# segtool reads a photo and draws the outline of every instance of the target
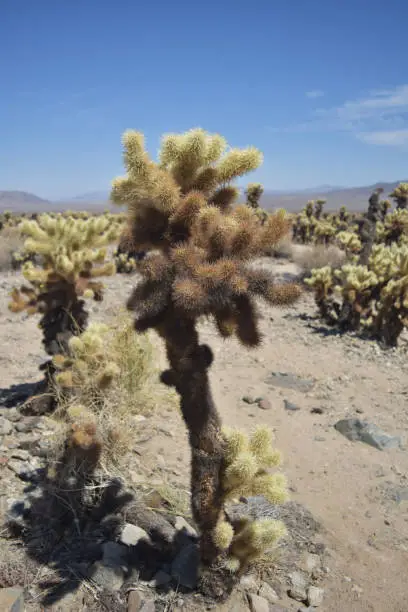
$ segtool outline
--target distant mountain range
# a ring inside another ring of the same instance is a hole
[[[261,206],[269,211],[278,208],[284,208],[292,212],[298,211],[311,199],[323,198],[327,200],[326,210],[336,210],[344,204],[351,211],[361,211],[367,208],[368,198],[375,188],[380,187],[384,188],[384,198],[386,198],[400,182],[408,182],[404,181],[377,183],[373,185],[359,187],[345,188],[327,185],[322,185],[315,188],[287,191],[265,190],[261,200]],[[17,213],[26,212],[61,211],[70,209],[75,210],[99,211],[111,207],[113,211],[121,209],[110,204],[108,191],[96,191],[60,200],[50,201],[24,191],[0,191],[0,211],[9,210]]]

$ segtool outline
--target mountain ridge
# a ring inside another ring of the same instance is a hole
[[[384,188],[384,198],[386,198],[398,184],[405,181],[394,181],[392,182],[380,182],[370,185],[355,187],[338,187],[327,185],[299,190],[273,190],[266,189],[261,199],[261,206],[267,210],[272,210],[278,208],[285,208],[291,212],[299,211],[305,205],[308,200],[322,198],[327,200],[326,210],[336,210],[344,204],[350,211],[361,211],[367,208],[368,199],[374,189],[380,187]],[[8,209],[16,213],[27,212],[39,212],[71,210],[87,210],[91,212],[95,212],[112,207],[113,211],[122,209],[121,207],[113,206],[109,200],[109,191],[93,191],[71,197],[54,200],[45,199],[29,192],[16,190],[0,190],[0,212]],[[241,196],[244,197],[244,187],[241,192]]]

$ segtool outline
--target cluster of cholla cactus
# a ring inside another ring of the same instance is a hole
[[[328,266],[320,269],[312,270],[312,276],[304,282],[314,288],[316,302],[321,315],[329,324],[338,326],[343,330],[363,330],[370,335],[380,340],[387,346],[395,346],[404,327],[408,327],[408,245],[400,245],[393,243],[390,247],[381,244],[373,245],[368,261],[366,265],[348,263],[337,270],[333,270]]]
[[[61,215],[51,216],[43,213],[34,221],[23,221],[19,227],[22,235],[27,236],[23,251],[41,257],[38,265],[30,261],[23,265],[22,272],[29,284],[13,290],[11,294],[10,310],[14,312],[25,311],[29,314],[40,313],[42,316],[39,325],[43,333],[43,344],[47,353],[52,356],[61,353],[69,355],[69,342],[72,336],[80,334],[86,327],[88,316],[83,298],[101,301],[103,293],[103,284],[97,280],[100,276],[112,275],[115,271],[114,263],[106,262],[106,251],[104,247],[118,238],[121,226],[114,217],[104,216],[86,219],[65,218]],[[48,363],[42,368],[49,372]]]
[[[129,274],[133,272],[137,269],[137,262],[143,259],[146,253],[143,251],[138,251],[132,243],[132,238],[126,225],[121,235],[118,246],[114,254],[114,260],[116,267],[116,271],[119,273],[124,273]]]
[[[258,347],[262,338],[258,324],[257,297],[273,304],[290,304],[300,296],[300,289],[296,284],[275,285],[271,272],[251,266],[254,259],[279,242],[291,229],[283,210],[269,216],[263,226],[251,207],[235,204],[240,191],[232,184],[235,179],[257,168],[263,159],[258,149],[228,149],[226,141],[220,135],[210,135],[199,128],[183,134],[171,134],[163,137],[158,162],[151,160],[144,146],[144,137],[140,132],[128,131],[123,135],[124,154],[127,176],[114,180],[111,197],[115,203],[128,205],[130,231],[135,249],[157,250],[140,263],[141,282],[128,300],[128,308],[136,313],[135,328],[139,333],[153,328],[164,341],[170,368],[161,374],[162,383],[175,388],[180,397],[182,414],[188,429],[192,455],[191,478],[193,515],[201,534],[200,545],[202,572],[201,587],[220,599],[228,595],[237,577],[223,564],[230,555],[225,536],[221,544],[216,535],[225,515],[224,502],[228,483],[229,449],[211,393],[208,372],[214,358],[210,347],[199,343],[197,325],[202,317],[210,317],[223,337],[235,336],[246,347]],[[253,532],[253,539],[240,531],[233,534],[247,538],[249,558],[260,542],[271,541],[271,531],[266,535],[259,526]],[[247,456],[240,473],[243,485],[256,462]],[[270,483],[259,474],[259,493],[270,491]],[[264,453],[258,462],[255,475],[265,466]],[[240,487],[239,470],[235,470],[236,486]],[[235,469],[231,464],[229,472],[232,478]]]

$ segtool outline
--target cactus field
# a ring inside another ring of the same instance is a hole
[[[374,191],[363,215],[343,208],[327,214],[325,200],[308,201],[298,214],[262,209],[263,185],[248,181],[242,191],[236,184],[262,164],[262,153],[254,147],[234,150],[220,135],[194,129],[182,134],[164,134],[156,161],[148,154],[143,134],[130,129],[122,137],[124,176],[112,179],[111,208],[99,214],[71,211],[17,215],[5,210],[0,215],[0,483],[0,588],[23,587],[26,610],[115,610],[175,612],[320,609],[324,612],[406,610],[405,577],[408,557],[408,184],[402,183],[390,194]]]

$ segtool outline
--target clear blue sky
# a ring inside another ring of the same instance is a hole
[[[111,179],[122,171],[120,134],[129,127],[145,132],[150,152],[155,156],[162,132],[181,131],[198,126],[224,135],[232,146],[257,145],[265,154],[264,166],[251,177],[274,189],[299,188],[328,183],[336,185],[358,185],[406,178],[408,174],[408,0],[208,0],[202,3],[189,0],[0,0],[0,189],[23,189],[44,197],[63,197],[109,188]]]

